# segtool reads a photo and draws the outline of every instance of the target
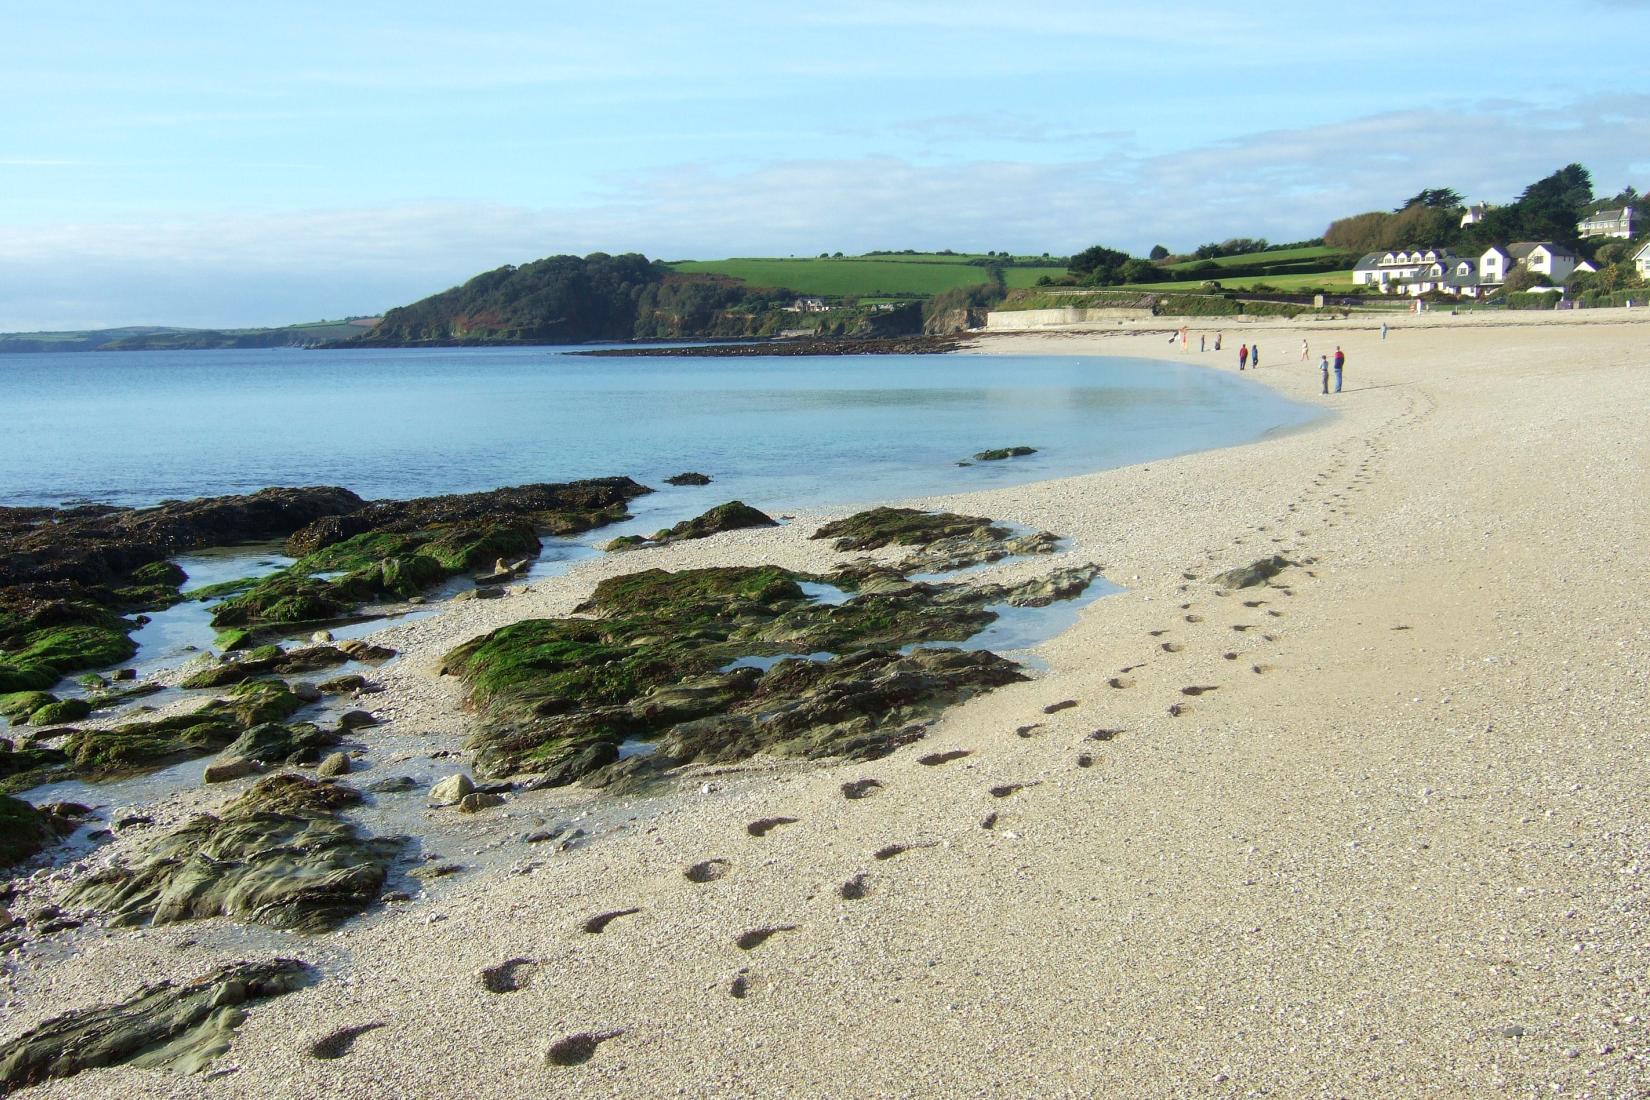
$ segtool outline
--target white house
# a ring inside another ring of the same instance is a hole
[[[1468,207],[1462,216],[1460,223],[1462,227],[1477,223],[1484,220],[1485,215],[1490,208],[1489,204],[1475,204]]]
[[[1563,246],[1549,242],[1517,242],[1504,248],[1492,246],[1479,257],[1478,270],[1480,283],[1494,285],[1504,283],[1511,272],[1521,266],[1545,277],[1555,284],[1563,283],[1577,268],[1578,258],[1574,252]]]
[[[1462,297],[1479,297],[1481,289],[1477,260],[1469,257],[1457,257],[1446,254],[1408,278],[1396,280],[1397,289],[1415,298],[1432,291],[1439,291]]]
[[[1635,221],[1642,222],[1633,206],[1628,205],[1621,208],[1601,210],[1587,216],[1579,222],[1579,232],[1584,237],[1614,237],[1624,239],[1631,238],[1635,232]]]
[[[1353,282],[1357,285],[1376,285],[1384,294],[1391,285],[1413,279],[1433,265],[1452,261],[1456,258],[1445,249],[1437,248],[1400,249],[1371,253],[1361,258],[1353,269]]]
[[[1650,241],[1647,241],[1634,255],[1633,259],[1636,269],[1640,275],[1650,277]]]
[[[1518,242],[1508,246],[1507,250],[1523,267],[1546,277],[1554,284],[1563,283],[1576,269],[1578,258],[1574,252],[1563,246],[1547,242]]]

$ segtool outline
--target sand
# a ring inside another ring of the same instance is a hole
[[[1648,1096],[1650,690],[1645,580],[1650,562],[1650,311],[1602,310],[1562,317],[1401,318],[1384,343],[1370,321],[1225,325],[1223,353],[1166,350],[1164,334],[1124,327],[982,339],[979,352],[1150,355],[1235,371],[1237,343],[1259,339],[1266,355],[1253,381],[1335,410],[1332,419],[1250,445],[1024,487],[918,502],[1045,527],[1073,540],[1066,554],[988,573],[984,580],[1095,560],[1127,591],[1089,604],[1074,627],[1039,649],[1048,671],[949,711],[925,741],[868,766],[770,765],[707,774],[679,798],[610,806],[586,820],[609,826],[596,843],[564,853],[519,843],[523,831],[582,811],[576,791],[527,795],[467,822],[433,810],[441,855],[474,866],[418,898],[313,940],[244,933],[219,921],[83,938],[70,957],[35,957],[6,974],[3,1038],[56,1013],[239,957],[302,956],[328,973],[313,988],[258,1006],[213,1076],[99,1070],[31,1092],[41,1097],[986,1096]],[[605,558],[497,601],[468,603],[384,634],[405,656],[385,669],[367,742],[381,774],[395,774],[391,757],[454,745],[465,729],[456,686],[431,671],[444,648],[516,617],[565,612],[602,576],[638,568],[763,560],[818,569],[833,555],[805,537],[825,515],[799,515],[792,526]],[[1209,577],[1274,552],[1297,562],[1267,588],[1224,592]],[[339,1060],[313,1059],[308,1045],[339,1027],[381,1022]],[[1315,358],[1338,343],[1348,351],[1347,392],[1321,398]],[[580,1031],[611,1036],[582,1065],[549,1065],[551,1044]],[[488,993],[477,972],[517,957],[519,992]],[[868,776],[884,784],[873,798],[846,800],[840,784]],[[697,885],[682,870],[715,856],[728,874]],[[771,815],[798,819],[757,838],[745,824]],[[589,916],[634,907],[597,934],[582,930]],[[942,748],[970,754],[934,767],[916,760]],[[49,898],[62,872],[32,881],[30,897]],[[838,886],[861,874],[866,897],[844,901]],[[738,936],[783,928],[747,950]]]

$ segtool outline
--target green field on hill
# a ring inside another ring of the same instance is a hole
[[[710,261],[679,261],[668,266],[684,274],[714,274],[738,279],[751,286],[784,287],[800,294],[834,297],[849,295],[865,298],[910,298],[927,297],[947,290],[987,282],[987,268],[968,262],[970,255],[922,254],[835,258],[738,258]],[[1066,273],[1066,267],[1052,263],[1047,266],[1005,268],[1004,275],[1009,288],[1029,287],[1041,276],[1059,277]]]
[[[1207,261],[1194,259],[1166,266],[1164,270],[1173,271],[1188,270],[1201,263],[1210,262],[1222,267],[1269,265],[1288,266],[1291,261],[1320,260],[1338,255],[1337,250],[1322,246],[1312,246],[1300,248],[1251,253],[1220,257]]]

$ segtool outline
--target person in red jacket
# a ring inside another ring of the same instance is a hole
[[[1247,344],[1245,343],[1240,347],[1239,356],[1240,372],[1246,369],[1249,353]]]

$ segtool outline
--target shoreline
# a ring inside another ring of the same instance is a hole
[[[1090,559],[1126,589],[1085,606],[1075,626],[1039,648],[1048,671],[949,710],[922,743],[870,764],[781,766],[710,774],[659,815],[590,847],[459,877],[418,905],[356,921],[288,953],[351,959],[352,982],[329,981],[255,1008],[213,1080],[114,1068],[40,1087],[29,1096],[512,1095],[524,1087],[549,1095],[888,1095],[1027,1094],[1464,1093],[1562,1083],[1567,1094],[1620,1095],[1644,1074],[1642,996],[1644,900],[1623,862],[1644,850],[1643,680],[1631,667],[1645,640],[1635,592],[1646,563],[1642,420],[1646,326],[1396,325],[1384,346],[1371,329],[1283,323],[1256,381],[1316,402],[1317,370],[1293,360],[1300,339],[1335,331],[1350,355],[1339,415],[1251,443],[1045,482],[902,502],[1046,528],[1071,540],[1064,553],[992,567],[989,579],[1011,579]],[[564,579],[381,632],[404,656],[383,671],[389,737],[413,747],[460,731],[454,687],[428,672],[442,648],[513,618],[565,613],[599,577],[640,569],[765,561],[809,571],[835,555],[805,537],[836,508],[770,528],[581,562]],[[5,1030],[246,954],[221,920],[123,933],[35,978]],[[991,335],[977,354],[1124,354],[1163,359],[1161,341],[1087,333]],[[1298,562],[1264,593],[1219,595],[1206,578],[1276,550]],[[545,1049],[560,1035],[623,1029],[582,1066],[546,1066]],[[474,973],[511,957],[535,960],[531,984],[517,994],[488,994]],[[310,1059],[307,1045],[337,1027],[383,1020],[342,1062]],[[476,828],[560,816],[560,802],[535,797]],[[681,868],[710,856],[733,861],[726,879],[694,885]],[[591,913],[640,907],[599,936],[579,928]],[[885,784],[874,799],[843,800],[840,783],[868,776]],[[758,839],[744,832],[750,819],[784,815],[801,820]],[[1231,370],[1232,348],[1221,352],[1166,357]],[[972,755],[932,768],[914,758],[951,747]],[[745,951],[738,933],[796,925]],[[867,897],[839,899],[836,885],[865,874]]]

